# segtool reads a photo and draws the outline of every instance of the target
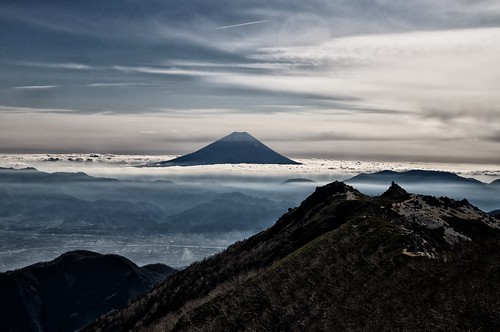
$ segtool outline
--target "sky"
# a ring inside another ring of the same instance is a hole
[[[362,160],[461,162],[500,164],[500,0],[417,0],[400,1],[378,0],[245,0],[157,0],[57,1],[1,0],[0,5],[0,153],[49,153],[182,154],[190,152],[234,131],[246,131],[277,151],[290,157]]]

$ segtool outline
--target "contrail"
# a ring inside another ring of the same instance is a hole
[[[259,21],[255,21],[243,23],[231,25],[214,28],[217,30],[230,28],[244,26],[258,24],[262,23],[266,23],[268,21],[266,20],[261,20]]]
[[[12,88],[14,89],[18,89],[33,90],[37,90],[50,89],[57,88],[60,86],[52,85],[35,85],[33,86],[16,86]]]

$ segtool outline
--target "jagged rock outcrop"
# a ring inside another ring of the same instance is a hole
[[[383,193],[380,197],[384,198],[393,199],[405,199],[409,197],[410,196],[406,190],[401,187],[393,181],[391,185],[387,191]]]

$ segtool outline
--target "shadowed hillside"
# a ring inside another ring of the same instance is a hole
[[[129,301],[144,293],[173,273],[175,270],[163,264],[156,264],[139,267],[127,259],[117,255],[102,255],[88,251],[73,251],[60,256],[53,261],[35,264],[21,269],[0,274],[0,326],[2,331],[73,331],[80,328],[97,317],[110,311],[124,306]]]
[[[470,205],[466,200],[458,201],[443,197],[410,195],[395,183],[380,197],[368,197],[339,181],[319,188],[299,206],[281,217],[274,226],[244,241],[235,244],[222,253],[193,265],[178,273],[126,308],[98,320],[87,327],[85,331],[225,331],[383,330],[494,330],[500,327],[497,295],[500,291],[499,221]]]

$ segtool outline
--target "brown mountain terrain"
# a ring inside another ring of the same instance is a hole
[[[319,188],[297,208],[291,209],[270,228],[244,241],[236,243],[223,252],[178,272],[144,296],[133,302],[127,307],[103,317],[87,326],[84,331],[267,331],[404,330],[408,331],[437,330],[474,330],[491,331],[500,329],[500,230],[500,221],[464,201],[409,194],[395,183],[379,197],[366,196],[340,181]]]

